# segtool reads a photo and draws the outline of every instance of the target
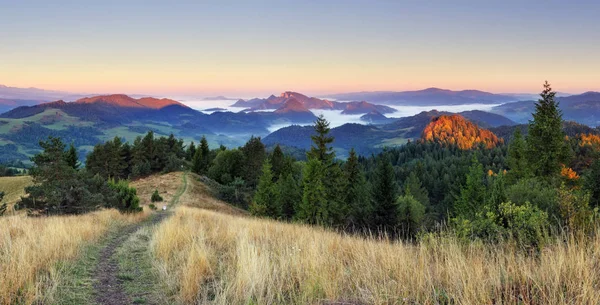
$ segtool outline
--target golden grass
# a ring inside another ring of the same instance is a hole
[[[220,200],[214,198],[211,194],[210,188],[198,180],[199,176],[189,172],[187,183],[187,191],[180,197],[179,204],[209,210],[218,211],[222,213],[241,216],[250,214],[246,210],[240,209]]]
[[[76,257],[83,246],[87,243],[97,241],[105,234],[111,225],[134,223],[148,216],[147,212],[127,215],[111,209],[75,216],[27,217],[23,215],[0,217],[0,304],[21,303],[19,304],[48,303],[47,297],[57,288],[53,286],[58,282],[57,276],[60,276],[60,271],[56,269],[57,262]]]
[[[6,202],[8,206],[8,213],[10,214],[15,203],[20,200],[21,196],[24,196],[25,194],[24,188],[27,186],[32,184],[32,176],[16,176],[14,177],[0,177],[0,191],[4,191],[5,195],[2,203]]]
[[[140,199],[140,205],[147,205],[151,204],[151,197],[154,191],[157,189],[164,201],[155,203],[158,208],[163,205],[169,204],[177,192],[180,185],[181,185],[183,172],[172,172],[165,174],[156,174],[137,180],[131,182],[129,186],[136,188],[137,195]]]
[[[157,260],[156,266],[166,286],[177,302],[188,304],[334,304],[343,302],[364,304],[600,304],[600,238],[596,237],[582,243],[570,242],[557,242],[547,247],[538,255],[529,255],[508,245],[488,246],[477,243],[465,245],[451,238],[433,238],[418,244],[408,244],[347,236],[319,228],[244,217],[240,217],[186,207],[178,207],[174,216],[161,224],[154,232],[150,247]]]

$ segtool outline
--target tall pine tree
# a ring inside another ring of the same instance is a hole
[[[395,172],[393,167],[386,154],[382,154],[377,161],[377,166],[374,173],[372,188],[373,216],[373,224],[377,229],[390,232],[396,228],[398,219],[397,214],[397,187],[395,179]]]
[[[305,166],[303,174],[303,194],[302,201],[299,206],[295,218],[300,221],[311,224],[318,224],[325,225],[329,224],[329,219],[327,201],[327,197],[324,180],[324,168],[322,162],[315,158],[311,158]]]
[[[348,159],[344,165],[344,175],[347,182],[343,193],[344,195],[344,203],[347,205],[348,209],[347,225],[356,229],[363,229],[369,227],[373,211],[373,207],[370,201],[370,196],[366,180],[364,174],[361,169],[355,150],[351,149]]]
[[[71,142],[69,149],[66,153],[65,155],[65,159],[66,163],[74,169],[78,169],[80,165],[79,161],[78,160],[78,156],[77,151],[74,145]]]
[[[277,190],[273,180],[271,169],[271,165],[268,159],[266,159],[263,164],[262,171],[258,184],[257,190],[254,196],[253,201],[250,207],[250,212],[254,215],[261,216],[265,216],[273,218],[280,218],[282,210],[278,201]]]
[[[564,154],[565,146],[565,135],[562,129],[562,113],[555,98],[556,92],[553,91],[549,83],[545,82],[543,91],[540,95],[541,97],[535,105],[535,111],[533,114],[533,119],[529,124],[529,129],[527,139],[528,159],[535,175],[546,178],[552,178],[558,176],[560,172]]]
[[[522,135],[520,128],[516,128],[511,141],[508,148],[507,162],[510,170],[508,178],[510,182],[515,182],[520,179],[531,175],[530,174],[528,163],[526,143]]]
[[[468,173],[466,177],[466,183],[461,189],[459,197],[455,203],[454,210],[456,217],[464,219],[474,219],[476,213],[481,211],[485,203],[486,188],[483,179],[484,173],[482,164],[478,162],[476,158],[474,157]]]
[[[210,167],[211,159],[210,151],[209,146],[207,140],[205,136],[202,136],[199,149],[201,152],[201,172],[206,173]]]

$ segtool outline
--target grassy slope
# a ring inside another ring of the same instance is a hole
[[[5,196],[3,202],[7,203],[9,207],[9,213],[12,209],[12,207],[25,193],[24,188],[32,183],[32,179],[31,176],[18,176],[14,177],[0,177],[0,191],[5,191]]]

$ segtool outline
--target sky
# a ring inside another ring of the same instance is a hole
[[[600,91],[600,19],[596,17],[600,9],[600,1],[374,1],[333,0],[273,1],[111,1],[54,1],[0,0],[0,84],[18,87],[30,87],[86,93],[119,93],[165,95],[199,95],[258,96],[290,90],[316,95],[345,92],[385,90],[400,91],[435,87],[451,89],[477,89],[500,93],[538,93],[544,80],[548,80],[560,92]]]

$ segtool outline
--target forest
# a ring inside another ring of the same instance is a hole
[[[16,208],[28,210],[29,214],[79,214],[106,207],[115,207],[130,214],[139,210],[135,189],[128,187],[128,181],[156,173],[189,170],[200,175],[205,183],[211,186],[215,196],[248,211],[257,216],[321,226],[354,234],[380,234],[409,241],[423,238],[431,234],[454,234],[466,240],[493,242],[509,239],[526,248],[539,249],[549,237],[566,231],[581,234],[589,233],[594,227],[600,202],[600,137],[592,133],[565,133],[565,124],[550,85],[546,84],[527,129],[515,128],[509,141],[500,141],[492,132],[477,129],[473,124],[457,124],[448,118],[433,120],[420,140],[370,156],[360,156],[352,149],[347,160],[339,160],[332,148],[335,138],[330,135],[329,123],[321,116],[315,122],[311,148],[304,159],[294,158],[287,147],[276,146],[267,148],[258,137],[253,137],[244,145],[238,148],[210,147],[204,136],[198,145],[171,137],[155,137],[152,131],[128,144],[118,137],[96,146],[81,166],[73,145],[68,148],[59,138],[50,137],[39,144],[44,151],[32,158],[33,165],[30,171],[35,183],[25,190],[30,195],[23,198]]]

